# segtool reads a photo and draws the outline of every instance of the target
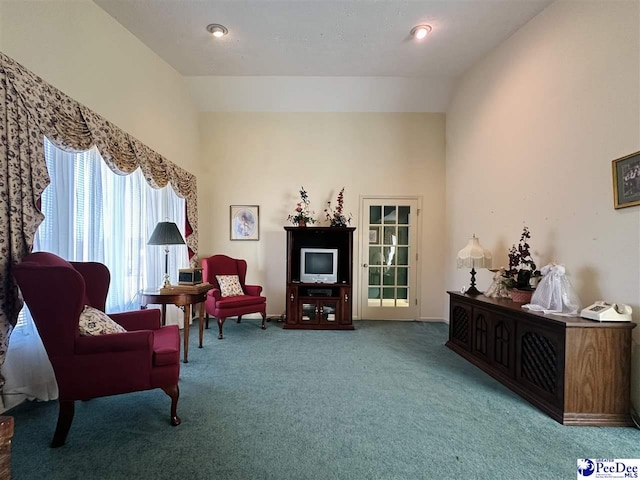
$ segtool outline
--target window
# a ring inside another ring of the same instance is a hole
[[[169,184],[164,189],[154,189],[147,183],[140,169],[129,175],[117,175],[108,168],[96,148],[80,153],[71,153],[60,150],[45,138],[45,157],[52,182],[43,193],[41,206],[45,219],[37,231],[33,251],[50,251],[70,261],[97,261],[105,264],[112,275],[106,309],[111,312],[139,309],[138,296],[140,290],[159,286],[164,270],[164,247],[146,246],[147,242],[156,224],[167,219],[175,221],[184,236],[185,214],[185,200],[176,196]],[[186,245],[170,246],[169,271],[173,279],[177,278],[177,270],[188,265]]]

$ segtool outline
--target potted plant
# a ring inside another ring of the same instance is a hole
[[[303,227],[308,224],[312,224],[317,221],[311,216],[315,214],[310,209],[310,201],[307,193],[303,187],[301,187],[300,192],[300,202],[298,202],[295,209],[295,213],[292,215],[288,215],[287,219],[292,222],[292,224],[296,226]]]
[[[344,186],[340,191],[337,198],[337,205],[335,211],[331,206],[331,201],[327,202],[327,207],[324,211],[326,219],[330,222],[330,227],[345,227],[350,224],[352,216],[350,213],[347,218],[343,212],[344,208]]]
[[[508,253],[509,261],[509,269],[504,272],[504,284],[511,292],[511,297],[514,301],[521,302],[529,302],[534,289],[531,285],[531,279],[540,275],[540,274],[530,252],[530,246],[528,242],[531,236],[528,227],[524,226],[518,245],[513,244]]]

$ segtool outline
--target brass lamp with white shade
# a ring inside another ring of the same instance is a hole
[[[177,226],[174,222],[165,221],[157,224],[147,244],[148,245],[165,245],[165,268],[164,281],[160,288],[166,288],[171,286],[168,271],[168,265],[169,245],[179,245],[186,244]]]
[[[457,268],[471,268],[471,284],[465,293],[472,295],[478,295],[482,293],[475,287],[475,268],[491,268],[492,264],[492,256],[491,252],[485,249],[480,244],[478,238],[474,233],[466,246],[457,253]]]

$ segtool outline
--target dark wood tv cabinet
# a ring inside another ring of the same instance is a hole
[[[310,329],[353,330],[352,313],[352,281],[353,237],[354,227],[308,227],[285,227],[287,238],[287,263],[286,314],[283,329]],[[304,283],[300,281],[300,254],[302,248],[329,248],[338,250],[337,269],[337,283]]]
[[[598,322],[580,318],[541,314],[521,308],[522,304],[506,299],[496,299],[480,296],[472,296],[450,291],[450,315],[448,347],[478,367],[563,425],[618,426],[633,425],[630,414],[631,333],[636,324],[629,322]]]

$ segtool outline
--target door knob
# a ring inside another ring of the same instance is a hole
[[[368,264],[364,263],[362,266],[366,268],[368,267]]]

